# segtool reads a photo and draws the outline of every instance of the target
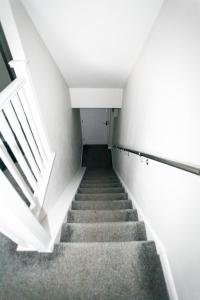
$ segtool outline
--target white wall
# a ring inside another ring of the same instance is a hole
[[[124,92],[123,106],[118,123],[115,127],[115,142],[139,150],[186,163],[200,165],[200,83],[200,2],[192,0],[167,0],[165,3],[130,77]],[[129,156],[118,151],[114,156],[114,164],[136,200],[150,224],[165,248],[171,267],[178,295],[180,300],[195,300],[200,299],[200,244],[199,240],[200,232],[200,177],[153,161],[147,166],[135,155]]]
[[[119,88],[70,88],[71,101],[73,109],[74,108],[121,108],[122,104],[123,89]]]
[[[55,63],[29,17],[24,8],[19,0],[11,0],[10,2],[14,19],[10,13],[9,2],[6,0],[2,0],[0,4],[1,16],[2,25],[5,31],[12,54],[14,60],[19,60],[24,59],[28,60],[29,69],[37,96],[36,103],[47,137],[51,150],[56,153],[56,158],[51,177],[49,187],[47,193],[44,209],[49,209],[54,206],[56,201],[80,166],[81,156],[81,131],[79,111],[71,108],[70,100],[69,89]],[[14,20],[17,26],[15,28]]]

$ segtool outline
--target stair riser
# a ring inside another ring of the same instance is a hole
[[[113,184],[119,183],[119,180],[84,180],[80,183],[83,184],[110,184],[115,183]]]
[[[144,224],[139,222],[130,222],[126,223],[108,223],[94,224],[96,225],[90,224],[65,224],[63,227],[61,237],[61,242],[115,242],[138,241],[146,240],[146,234]]]
[[[132,202],[129,200],[125,200],[119,201],[121,200],[115,201],[77,201],[77,200],[72,202],[72,209],[77,210],[104,210],[108,209],[108,210],[127,209],[131,209],[132,207]]]
[[[85,173],[84,178],[88,177],[86,178],[98,178],[96,177],[101,178],[116,178],[118,177],[114,174],[86,174]]]
[[[118,177],[114,175],[105,175],[101,174],[103,175],[88,175],[86,176],[85,174],[84,178],[89,178],[93,179],[100,178],[100,179],[104,178],[113,179],[114,178],[115,179]]]
[[[119,211],[121,210],[115,211],[111,211],[111,212],[106,210],[104,211],[96,210],[98,211],[80,211],[76,210],[78,211],[69,211],[68,216],[68,222],[71,223],[89,223],[108,222],[121,222],[134,221],[138,221],[138,218],[136,210],[132,210],[128,211],[129,210]]]
[[[81,201],[85,201],[83,200],[90,201],[103,201],[120,200],[127,200],[128,198],[128,197],[127,193],[120,193],[114,194],[116,193],[112,193],[108,194],[76,194],[75,199]]]
[[[86,180],[88,181],[83,180],[81,183],[82,184],[94,184],[92,185],[99,184],[114,184],[112,183],[117,184],[120,182],[117,180],[99,180],[95,181],[89,180],[91,181]]]
[[[88,184],[82,183],[80,186],[80,188],[95,188],[97,187],[106,188],[110,187],[109,188],[117,187],[119,188],[123,186],[119,183],[92,183]]]
[[[81,193],[86,194],[90,194],[105,193],[123,193],[124,191],[124,189],[119,187],[120,188],[114,187],[116,188],[104,188],[98,187],[100,188],[79,188],[78,192]]]
[[[93,178],[91,179],[96,178],[117,178],[117,176],[112,174],[95,174],[97,175],[93,174],[88,175],[90,174],[86,175],[84,175],[84,178]]]

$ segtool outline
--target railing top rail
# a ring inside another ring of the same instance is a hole
[[[196,167],[186,164],[171,160],[160,157],[143,152],[138,151],[133,149],[131,149],[121,146],[114,145],[113,148],[114,148],[137,155],[156,161],[157,161],[164,164],[189,172],[193,174],[198,175],[200,176],[200,168]]]
[[[25,79],[23,78],[17,78],[9,84],[4,90],[0,92],[0,110],[2,109],[6,102],[14,96],[25,82]]]

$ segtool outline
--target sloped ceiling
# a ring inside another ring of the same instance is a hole
[[[123,87],[133,67],[133,65],[141,49],[160,10],[163,0],[56,0],[21,0],[36,27],[70,87]]]

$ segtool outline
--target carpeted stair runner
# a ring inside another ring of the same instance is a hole
[[[146,240],[145,223],[138,221],[137,210],[132,207],[132,203],[128,198],[127,194],[112,169],[89,169],[85,174],[69,212],[67,222],[63,224],[60,243],[55,246],[53,253],[49,254],[30,252],[16,252],[4,239],[3,248],[0,248],[0,300],[169,300],[159,257],[156,251],[154,242]]]
[[[61,242],[73,244],[79,243],[88,249],[89,253],[87,258],[82,258],[87,260],[86,270],[83,270],[84,275],[84,283],[87,283],[87,289],[88,291],[82,299],[102,299],[150,300],[168,300],[168,296],[159,258],[157,254],[154,242],[147,242],[144,222],[138,222],[138,217],[137,210],[132,207],[132,202],[128,200],[128,196],[120,182],[112,169],[91,168],[93,169],[88,169],[81,183],[70,210],[68,216],[67,222],[62,226]],[[91,284],[91,280],[94,285],[92,288]]]

